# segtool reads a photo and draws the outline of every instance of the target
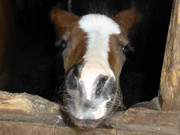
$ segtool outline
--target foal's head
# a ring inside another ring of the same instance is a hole
[[[54,9],[51,14],[52,22],[55,24],[59,39],[62,41],[65,48],[63,52],[64,68],[66,73],[65,82],[65,91],[63,96],[64,106],[70,118],[75,125],[82,127],[95,127],[111,114],[116,106],[123,106],[122,99],[122,95],[120,91],[119,84],[119,77],[124,63],[126,58],[123,49],[127,46],[129,42],[127,38],[127,34],[132,27],[137,21],[138,17],[135,9],[126,10],[119,13],[111,18],[104,15],[98,14],[90,14],[80,17],[62,10],[58,9]]]

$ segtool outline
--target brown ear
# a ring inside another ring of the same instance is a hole
[[[54,25],[55,25],[57,32],[58,36],[61,36],[65,34],[66,33],[70,32],[71,29],[73,24],[78,21],[79,17],[69,12],[61,10],[57,8],[54,8],[51,12],[51,20]]]
[[[136,8],[129,8],[131,9],[126,9],[128,10],[121,11],[113,17],[114,20],[128,32],[129,32],[129,31],[134,25],[140,21],[140,14],[137,10]]]

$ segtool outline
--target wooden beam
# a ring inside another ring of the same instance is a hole
[[[6,76],[5,73],[6,68],[4,62],[5,64],[5,55],[7,46],[13,43],[14,43],[13,40],[13,32],[14,26],[13,28],[14,24],[13,19],[14,18],[12,9],[12,5],[11,0],[0,0],[0,87],[5,85],[5,81],[3,80],[6,80],[5,77]]]
[[[170,25],[169,30],[166,47],[165,53],[163,66],[162,70],[160,88],[159,99],[161,106],[163,110],[180,110],[180,1],[178,0],[174,0],[174,3],[172,12]]]
[[[8,30],[10,26],[9,27],[10,23],[9,21],[10,15],[10,7],[9,7],[10,5],[9,0],[1,0],[0,3],[0,69],[3,62],[4,57],[5,49],[7,42],[7,40]]]
[[[176,135],[180,133],[180,112],[166,112],[148,109],[149,108],[135,107],[130,109],[124,112],[122,111],[118,112],[115,114],[96,129],[86,130],[81,130],[73,126],[70,123],[64,122],[61,116],[60,107],[58,104],[51,102],[45,99],[38,96],[32,95],[25,93],[18,94],[5,92],[0,92],[0,135],[51,135],[77,135],[81,134],[86,135]]]
[[[110,119],[105,122],[103,126],[95,129],[83,130],[79,129],[75,127],[71,127],[64,125],[62,119],[58,119],[59,116],[55,114],[30,114],[32,115],[23,114],[0,112],[0,135],[57,135],[176,135],[180,134],[180,129],[179,131],[180,123],[179,125],[180,120],[180,116],[179,112],[165,112],[152,110],[144,108],[132,108],[123,113],[119,112]]]

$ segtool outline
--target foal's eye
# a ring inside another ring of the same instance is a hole
[[[134,52],[134,48],[130,45],[132,44],[128,44],[126,45],[124,47],[124,45],[121,47],[122,51],[125,55],[130,55]]]
[[[62,39],[60,40],[59,40],[55,42],[55,46],[57,49],[64,50],[67,46],[67,41],[63,39]]]
[[[121,48],[123,53],[126,54],[127,54],[129,50],[127,46],[122,46]]]

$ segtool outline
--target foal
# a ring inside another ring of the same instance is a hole
[[[72,122],[77,126],[83,128],[93,128],[97,127],[100,123],[114,112],[115,108],[119,107],[123,107],[122,99],[122,95],[119,84],[119,77],[124,63],[126,58],[124,52],[125,48],[129,42],[127,37],[130,30],[139,19],[139,16],[135,8],[133,8],[119,12],[119,13],[112,17],[107,16],[102,14],[88,14],[81,17],[75,15],[75,14],[58,9],[59,8],[54,8],[51,13],[51,19],[57,30],[58,38],[62,41],[65,48],[62,55],[63,57],[65,73],[65,88],[63,96],[63,105],[67,114]]]

